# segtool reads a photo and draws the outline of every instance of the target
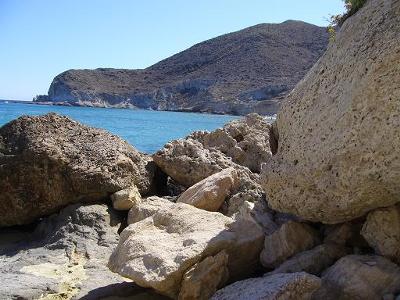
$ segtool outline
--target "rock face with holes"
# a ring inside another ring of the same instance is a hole
[[[1,279],[0,292],[0,299],[42,299],[100,299],[104,297],[116,295],[128,295],[138,291],[137,287],[129,283],[122,277],[108,270],[106,266],[108,258],[118,243],[118,230],[122,220],[111,208],[104,205],[83,205],[77,204],[66,207],[58,213],[42,220],[33,231],[20,228],[4,228],[0,233],[0,275]]]
[[[302,272],[301,273],[281,274],[277,274],[259,278],[254,278],[236,282],[215,293],[211,300],[229,300],[233,299],[237,300],[258,299],[279,300],[277,299],[298,300],[306,300],[310,299],[313,292],[319,288],[321,283],[318,277]]]
[[[0,227],[29,223],[40,217],[53,213],[70,203],[102,201],[111,194],[135,184],[142,194],[149,193],[152,187],[154,168],[150,157],[140,153],[120,138],[105,131],[85,126],[68,118],[54,114],[48,114],[43,116],[35,117],[24,116],[7,124],[0,128],[0,212],[2,216],[0,220]]]
[[[374,249],[377,254],[387,257],[397,263],[400,263],[400,205],[378,209],[369,213],[367,219],[362,228],[361,233],[369,244]]]
[[[256,114],[250,114],[242,119],[230,122],[221,129],[218,129],[212,132],[206,132],[202,131],[193,133],[184,139],[173,141],[167,144],[153,156],[155,162],[163,171],[177,182],[187,187],[189,187],[209,176],[221,171],[223,169],[230,167],[243,170],[250,170],[257,173],[261,168],[261,164],[269,159],[276,147],[276,141],[270,133],[272,126],[266,122],[264,118]],[[253,178],[257,177],[253,174]]]
[[[222,128],[209,133],[207,132],[195,132],[190,136],[199,141],[206,149],[213,150],[219,150],[227,156],[231,158],[233,162],[248,168],[253,172],[259,173],[261,169],[261,164],[267,161],[271,156],[271,152],[276,150],[276,142],[274,137],[270,134],[272,127],[263,117],[257,114],[249,114],[242,119],[233,121],[227,124]]]
[[[174,298],[178,296],[183,285],[183,294],[187,293],[188,279],[191,275],[193,279],[192,283],[197,289],[210,288],[206,279],[201,287],[201,281],[196,281],[196,277],[209,276],[203,273],[201,264],[209,264],[203,260],[209,257],[213,257],[225,250],[228,256],[228,261],[226,265],[230,279],[234,280],[250,274],[255,270],[259,262],[259,254],[262,248],[263,236],[262,230],[254,221],[244,220],[236,221],[219,213],[205,211],[183,203],[168,203],[158,198],[153,198],[142,202],[144,207],[131,208],[143,217],[137,217],[136,221],[122,231],[120,241],[118,246],[110,258],[108,266],[111,270],[131,279],[137,284],[143,287],[151,287],[160,293]],[[211,277],[223,278],[223,274],[210,274]],[[194,268],[192,275],[185,273],[192,267]]]
[[[321,288],[313,294],[313,299],[325,299],[329,300],[344,299],[382,299],[384,295],[396,294],[400,293],[400,268],[395,264],[384,258],[379,256],[369,255],[364,256],[358,255],[350,255],[342,258],[326,271],[323,275]]]
[[[345,21],[338,34],[325,53],[308,74],[296,87],[283,103],[282,108],[277,117],[277,130],[279,134],[278,152],[273,159],[268,161],[264,169],[264,186],[269,198],[269,204],[276,210],[293,213],[307,220],[329,223],[339,223],[359,217],[376,208],[392,205],[400,201],[400,158],[398,150],[400,146],[400,108],[398,104],[400,97],[400,72],[399,67],[400,53],[400,5],[398,0],[369,0],[357,13]]]
[[[234,168],[228,168],[220,172],[212,175],[206,178],[189,188],[183,193],[180,196],[177,201],[178,202],[189,204],[201,209],[209,211],[218,211],[225,200],[238,185],[238,175]]]

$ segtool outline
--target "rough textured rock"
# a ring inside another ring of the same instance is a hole
[[[377,254],[387,257],[397,263],[400,263],[400,206],[399,205],[386,208],[378,209],[369,213],[362,229],[361,233],[369,244],[374,249]]]
[[[113,208],[117,210],[129,210],[132,206],[141,201],[141,196],[136,186],[133,186],[126,189],[118,191],[110,196],[111,200],[112,200]]]
[[[336,37],[335,42],[330,44],[326,52],[301,82],[296,87],[284,102],[277,118],[277,128],[279,135],[278,151],[273,160],[268,161],[264,170],[264,185],[272,208],[280,211],[289,212],[308,220],[329,223],[340,223],[363,215],[369,211],[381,207],[392,205],[400,201],[400,158],[398,151],[400,144],[400,125],[399,121],[400,75],[399,69],[400,53],[400,4],[398,0],[369,0],[356,14],[346,20]]]
[[[254,222],[244,220],[236,221],[219,213],[205,211],[183,203],[172,203],[165,205],[160,205],[161,199],[155,201],[147,201],[151,216],[130,225],[122,231],[119,245],[110,257],[109,268],[123,276],[131,279],[137,284],[144,287],[150,287],[163,294],[173,297],[177,297],[181,287],[181,282],[186,271],[197,263],[209,256],[213,256],[225,249],[228,255],[228,268],[231,281],[254,272],[258,264],[258,257],[262,247],[263,233],[260,227]],[[158,210],[153,214],[155,206]]]
[[[153,155],[154,162],[167,174],[177,182],[184,186],[189,187],[209,176],[221,171],[226,168],[233,166],[233,162],[220,152],[218,151],[211,151],[203,147],[201,143],[190,138],[169,142],[164,147],[164,148]]]
[[[234,168],[228,168],[220,172],[212,175],[206,178],[189,188],[183,193],[179,197],[177,201],[178,202],[189,204],[201,209],[212,211],[218,211],[225,200],[238,185],[238,175]]]
[[[198,140],[206,149],[213,150],[219,150],[227,156],[231,158],[233,162],[248,168],[253,172],[260,172],[262,163],[266,162],[272,155],[272,151],[276,149],[275,141],[270,134],[272,127],[265,118],[257,114],[250,114],[241,119],[230,122],[223,127],[212,132],[196,132],[191,135],[192,138]]]
[[[153,167],[150,157],[140,153],[131,146],[119,138],[105,131],[85,126],[68,118],[54,114],[48,114],[43,116],[35,117],[24,116],[7,124],[0,128],[0,213],[2,217],[0,221],[0,226],[6,226],[29,223],[40,217],[53,213],[69,203],[97,201],[106,199],[111,194],[135,184],[144,195],[149,191],[153,178]]]
[[[217,291],[211,299],[214,300],[246,300],[250,299],[255,300],[276,300],[280,299],[291,300],[306,300],[311,299],[312,293],[320,287],[320,280],[318,277],[302,272],[303,273],[281,274],[277,274],[265,277],[248,279],[234,283],[221,290]]]
[[[195,184],[203,179],[220,171],[225,168],[232,167],[243,172],[243,176],[249,169],[253,172],[259,172],[261,164],[271,158],[275,146],[275,142],[270,135],[271,125],[262,117],[256,114],[250,114],[242,119],[230,122],[223,127],[212,132],[199,131],[195,132],[183,139],[173,141],[165,145],[163,149],[154,154],[153,158],[155,162],[164,172],[178,183],[184,186],[189,187]],[[258,180],[258,174],[245,175],[254,181]]]
[[[382,257],[378,256],[370,256],[350,255],[340,259],[337,263],[327,270],[323,275],[321,288],[313,294],[313,299],[341,300],[348,299],[354,299],[373,300],[380,299],[387,294],[396,294],[400,292],[400,269],[397,265]]]
[[[84,206],[77,204],[64,208],[59,214],[52,215],[41,221],[33,232],[26,229],[5,228],[0,231],[0,238],[2,242],[0,253],[0,275],[1,279],[0,294],[0,299],[38,299],[42,296],[46,299],[98,299],[103,297],[115,295],[129,295],[137,292],[138,288],[131,283],[127,284],[126,279],[110,271],[106,266],[109,255],[116,246],[119,238],[118,231],[121,221],[117,214],[105,205],[90,205]],[[9,239],[7,232],[12,235],[13,239]]]
[[[275,268],[289,258],[298,253],[309,249],[315,246],[319,241],[317,233],[308,225],[292,221],[289,221],[271,234],[265,237],[264,248],[261,254],[260,259],[264,267],[269,268]]]
[[[134,206],[130,210],[128,214],[127,223],[132,224],[143,220],[156,214],[160,210],[174,207],[174,203],[164,198],[154,196],[143,199],[139,202],[136,202]]]
[[[208,300],[216,291],[220,287],[229,279],[229,272],[227,267],[228,261],[228,255],[226,251],[222,251],[216,255],[208,257],[195,265],[188,271],[184,275],[182,282],[181,290],[179,295],[179,299],[186,300],[195,299],[202,300],[200,299]]]
[[[344,246],[331,243],[327,243],[318,246],[310,250],[299,253],[284,262],[278,267],[273,271],[266,275],[284,273],[292,273],[304,271],[310,274],[316,275],[320,275],[322,271],[323,271],[332,265],[340,258],[349,253]]]
[[[281,97],[288,93],[327,48],[328,36],[325,28],[297,21],[287,21],[280,24],[261,24],[214,38],[196,45],[143,70],[110,69],[82,70],[68,70],[55,77],[48,91],[48,97],[39,97],[38,101],[50,101],[72,105],[132,107],[156,110],[190,111],[235,114],[245,114],[253,111],[272,114],[277,111]]]

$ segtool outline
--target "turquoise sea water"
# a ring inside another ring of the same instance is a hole
[[[68,116],[82,123],[99,128],[103,128],[121,137],[141,151],[148,153],[154,153],[166,143],[174,139],[181,138],[196,130],[213,130],[238,117],[236,116],[216,115],[192,113],[170,112],[151,111],[141,110],[96,108],[82,107],[70,107],[38,105],[19,103],[8,103],[0,102],[0,126],[22,115],[41,115],[50,112],[55,112],[59,114]]]

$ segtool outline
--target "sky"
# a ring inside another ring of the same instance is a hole
[[[304,21],[321,26],[326,26],[330,15],[341,13],[344,9],[342,0],[182,0],[17,0],[0,0],[0,99],[31,100],[36,94],[46,94],[52,79],[58,74],[68,69],[105,67],[138,69],[144,68],[202,41],[230,32],[261,23],[279,23],[289,19]]]

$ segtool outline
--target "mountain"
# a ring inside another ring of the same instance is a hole
[[[102,68],[91,70],[68,70],[55,77],[48,91],[48,96],[41,96],[35,101],[48,101],[60,104],[108,107],[133,107],[156,110],[189,111],[234,114],[245,114],[251,112],[266,114],[276,113],[281,100],[304,76],[326,49],[328,42],[328,35],[325,28],[298,21],[288,21],[278,24],[261,24],[211,39],[195,45],[188,49],[159,62],[145,69],[135,70]]]

